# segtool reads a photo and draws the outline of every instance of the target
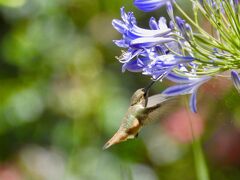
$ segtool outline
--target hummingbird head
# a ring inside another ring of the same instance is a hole
[[[134,119],[132,124],[130,128],[124,128],[120,127],[119,129],[113,136],[103,147],[104,150],[115,144],[117,144],[121,142],[126,141],[126,140],[136,138],[138,136],[138,132],[139,132],[142,126],[137,119]]]
[[[133,95],[131,99],[131,106],[135,105],[136,104],[142,104],[146,106],[148,97],[149,90],[151,87],[156,81],[152,81],[147,87],[138,89]]]
[[[144,88],[140,88],[142,89],[138,89],[132,96],[131,101],[131,106],[136,105],[134,104],[145,103],[146,99],[147,92],[146,92]]]

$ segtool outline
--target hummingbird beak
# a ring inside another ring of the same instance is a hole
[[[128,134],[124,132],[120,131],[117,131],[111,139],[103,146],[103,150],[104,150],[115,144],[117,144],[121,142],[126,141],[128,138]]]
[[[156,81],[152,81],[151,83],[144,88],[143,88],[145,100],[145,108],[147,105],[148,101],[149,91],[152,86]]]
[[[147,95],[149,90],[156,81],[152,81],[151,83],[144,88],[145,93],[146,93]]]

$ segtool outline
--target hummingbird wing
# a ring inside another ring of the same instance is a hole
[[[155,106],[158,104],[160,104],[164,102],[170,100],[168,99],[172,99],[173,98],[162,94],[158,94],[156,95],[155,95],[148,97],[147,106],[146,106],[147,108]]]
[[[155,120],[159,120],[160,119],[169,112],[171,106],[172,108],[173,106],[173,100],[172,102],[173,97],[169,97],[165,95],[161,94],[157,94],[157,95],[150,96],[148,99],[148,102],[146,108],[146,112],[148,115],[146,119],[145,119],[140,123],[147,124]]]

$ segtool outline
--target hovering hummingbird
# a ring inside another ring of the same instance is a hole
[[[159,94],[148,97],[148,93],[150,88],[155,82],[154,80],[150,85],[145,88],[138,89],[133,95],[131,99],[130,106],[127,111],[118,130],[114,135],[103,147],[103,149],[106,149],[115,144],[137,137],[139,132],[143,126],[147,124],[148,122],[158,118],[164,108],[162,108],[163,102],[167,101],[170,97],[168,97],[162,94]]]

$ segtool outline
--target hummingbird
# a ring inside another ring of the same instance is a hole
[[[141,88],[134,92],[134,94],[133,94],[130,102],[130,106],[127,111],[118,130],[117,131],[113,136],[103,147],[104,150],[115,144],[117,144],[126,140],[135,138],[138,136],[139,132],[142,128],[145,125],[149,122],[157,118],[161,115],[162,111],[162,107],[163,103],[167,101],[170,97],[167,96],[162,94],[159,94],[148,97],[150,87],[156,82],[154,81],[145,88]]]

